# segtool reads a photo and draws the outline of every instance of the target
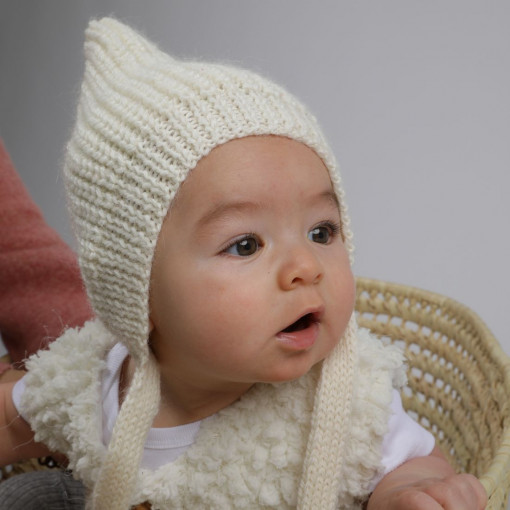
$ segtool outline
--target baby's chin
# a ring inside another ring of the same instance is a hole
[[[326,356],[323,357],[323,358],[302,367],[287,368],[278,370],[257,382],[262,383],[275,384],[289,382],[297,380],[310,372],[311,373],[317,375],[319,374],[324,360]]]

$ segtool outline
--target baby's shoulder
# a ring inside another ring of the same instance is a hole
[[[106,355],[115,342],[115,338],[97,318],[86,323],[82,328],[71,328],[65,331],[60,337],[50,344],[49,349],[39,351],[30,357],[25,364],[28,371],[27,381],[32,385],[34,377],[46,379],[53,376],[62,375],[69,371],[91,371],[97,365],[104,366]]]
[[[115,339],[98,320],[91,320],[80,329],[70,329],[51,344],[48,350],[40,352],[30,358],[26,364],[28,372],[25,378],[26,388],[20,400],[20,410],[35,432],[35,439],[46,444],[53,451],[60,451],[68,456],[71,468],[75,469],[81,457],[83,466],[84,480],[89,482],[104,453],[101,435],[101,414],[100,410],[101,384],[101,374],[106,365],[107,353],[115,343]]]
[[[406,384],[407,380],[406,372],[405,357],[403,349],[397,345],[390,342],[386,342],[372,333],[371,331],[365,328],[359,328],[357,336],[358,340],[357,344],[358,348],[358,364],[361,371],[367,370],[375,377],[377,373],[390,372],[392,383],[395,388],[401,388]]]

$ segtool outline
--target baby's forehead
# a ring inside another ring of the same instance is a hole
[[[194,168],[190,170],[184,182],[188,181],[192,176],[198,173],[212,172],[216,175],[229,171],[234,174],[242,177],[249,170],[266,168],[276,173],[287,166],[299,165],[311,172],[317,173],[318,169],[326,175],[329,175],[329,171],[323,161],[312,148],[301,142],[287,137],[271,135],[260,135],[232,139],[215,147],[207,154],[199,159]]]
[[[304,144],[288,138],[272,136],[253,136],[240,139],[236,139],[219,146],[200,160],[181,185],[171,205],[171,210],[196,217],[203,217],[205,222],[229,214],[248,213],[270,207],[285,213],[287,207],[326,205],[339,209],[339,200],[333,187],[328,169],[314,151]]]
[[[289,182],[296,182],[308,177],[325,181],[331,182],[331,177],[328,169],[316,152],[302,142],[282,136],[267,135],[265,136],[251,136],[233,139],[216,147],[206,155],[201,158],[182,183],[181,187],[186,188],[188,182],[199,179],[213,186],[218,179],[220,184],[231,185],[249,178],[264,184],[264,177],[268,181],[282,174],[286,176]],[[240,189],[246,192],[246,185]]]

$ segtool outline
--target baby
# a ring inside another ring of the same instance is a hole
[[[123,510],[145,502],[154,509],[185,508],[414,509],[482,509],[487,501],[482,485],[471,475],[456,475],[437,448],[431,435],[405,415],[396,389],[405,382],[401,354],[358,329],[354,316],[355,285],[351,270],[352,248],[348,216],[335,160],[314,119],[298,101],[276,85],[247,71],[219,65],[176,61],[115,19],[91,22],[86,37],[86,67],[75,129],[68,147],[65,168],[67,192],[78,241],[81,270],[96,317],[81,329],[72,329],[27,363],[28,373],[18,384],[2,386],[4,435],[0,440],[0,458],[4,463],[53,451],[66,455],[73,473],[89,490],[89,508]]]

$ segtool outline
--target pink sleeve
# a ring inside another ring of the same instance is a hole
[[[383,440],[382,449],[382,459],[383,473],[373,480],[371,489],[373,490],[379,481],[387,474],[408,460],[415,458],[429,455],[432,451],[435,445],[435,437],[415,421],[407,414],[403,408],[401,398],[398,391],[394,389],[392,404],[391,403],[392,414],[389,421],[389,429]]]
[[[75,254],[64,242],[55,231],[46,224],[41,212],[32,200],[16,172],[0,139],[0,290],[0,333],[13,362],[19,362],[61,334],[66,327],[81,325],[93,315],[83,287]]]

